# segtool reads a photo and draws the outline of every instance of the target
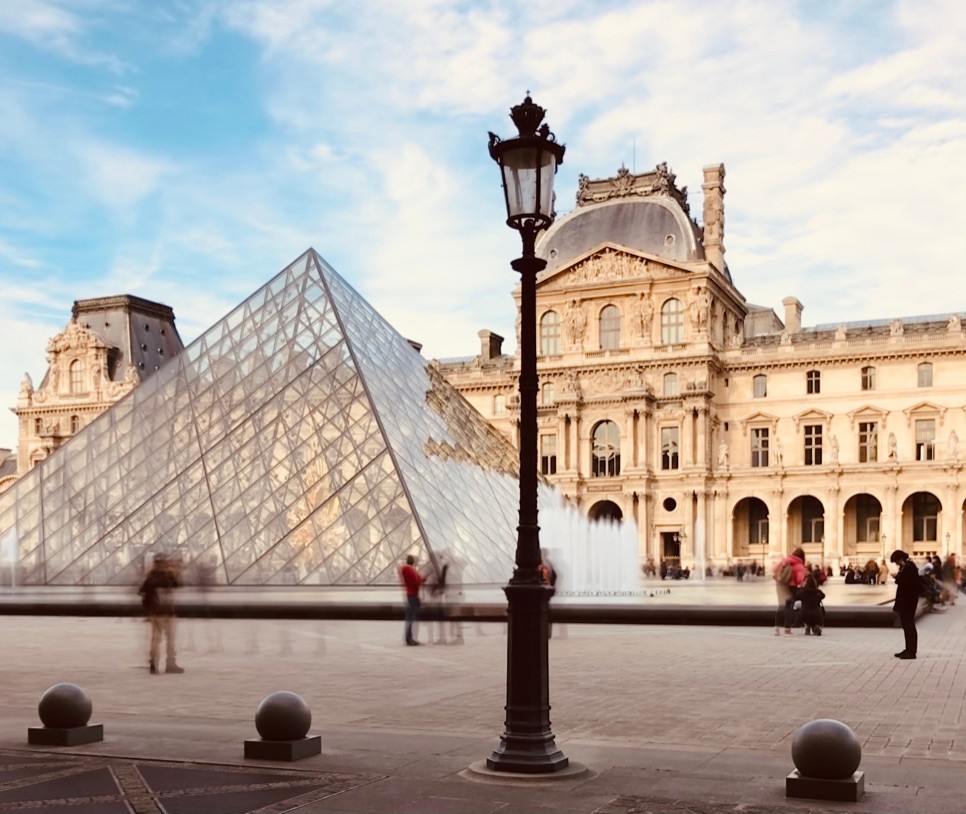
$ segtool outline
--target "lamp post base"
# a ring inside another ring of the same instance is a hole
[[[556,773],[568,767],[568,758],[557,748],[549,719],[548,634],[550,588],[539,582],[535,572],[531,580],[518,576],[504,589],[508,599],[508,690],[505,729],[500,738],[500,744],[486,760],[488,769],[501,772],[532,774]]]

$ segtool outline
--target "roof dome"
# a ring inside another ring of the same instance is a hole
[[[679,262],[693,262],[705,259],[699,227],[690,218],[687,200],[687,188],[678,189],[674,183],[675,177],[662,163],[652,172],[634,175],[622,167],[614,178],[592,180],[581,174],[576,208],[561,218],[541,237],[537,251],[547,262],[548,271],[565,265],[605,242]]]

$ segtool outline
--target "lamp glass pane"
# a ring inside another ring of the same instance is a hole
[[[532,148],[508,149],[502,156],[502,166],[506,191],[507,212],[509,217],[516,217],[534,214],[537,210],[537,201],[536,197],[537,179],[535,152]]]

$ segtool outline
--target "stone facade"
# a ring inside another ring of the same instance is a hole
[[[19,418],[16,472],[7,474],[0,482],[1,492],[19,477],[50,455],[80,429],[91,422],[182,349],[183,345],[174,325],[174,314],[171,307],[127,295],[75,301],[67,327],[50,340],[47,347],[48,369],[36,389],[29,373],[25,373],[14,412]]]
[[[802,328],[802,304],[794,297],[785,298],[783,319],[770,309],[749,304],[734,284],[724,258],[724,166],[704,168],[702,226],[691,217],[686,196],[664,164],[653,172],[635,176],[622,169],[613,179],[580,179],[576,209],[559,219],[540,239],[537,250],[549,263],[537,282],[540,462],[544,474],[590,517],[632,517],[639,526],[641,556],[693,564],[702,557],[722,567],[739,558],[766,561],[801,544],[812,562],[866,561],[900,547],[912,553],[962,551],[966,478],[959,436],[966,437],[966,341],[959,313]],[[501,353],[500,337],[483,330],[479,357],[438,362],[443,375],[499,430],[516,440],[518,358]]]

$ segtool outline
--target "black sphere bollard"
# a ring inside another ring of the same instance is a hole
[[[864,795],[864,772],[857,771],[861,760],[861,745],[852,729],[842,722],[831,719],[816,719],[801,726],[794,734],[792,744],[792,759],[796,769],[786,777],[786,797],[853,802],[857,801]]]
[[[244,745],[245,758],[265,760],[295,761],[321,753],[321,736],[306,737],[312,721],[311,709],[300,695],[286,691],[280,691],[271,694],[263,699],[256,712],[255,725],[261,739],[247,739]]]
[[[38,711],[43,727],[28,727],[28,743],[37,745],[54,746],[71,746],[103,741],[103,724],[88,724],[93,708],[90,698],[82,688],[74,684],[65,682],[54,685],[46,690],[38,704]]]

